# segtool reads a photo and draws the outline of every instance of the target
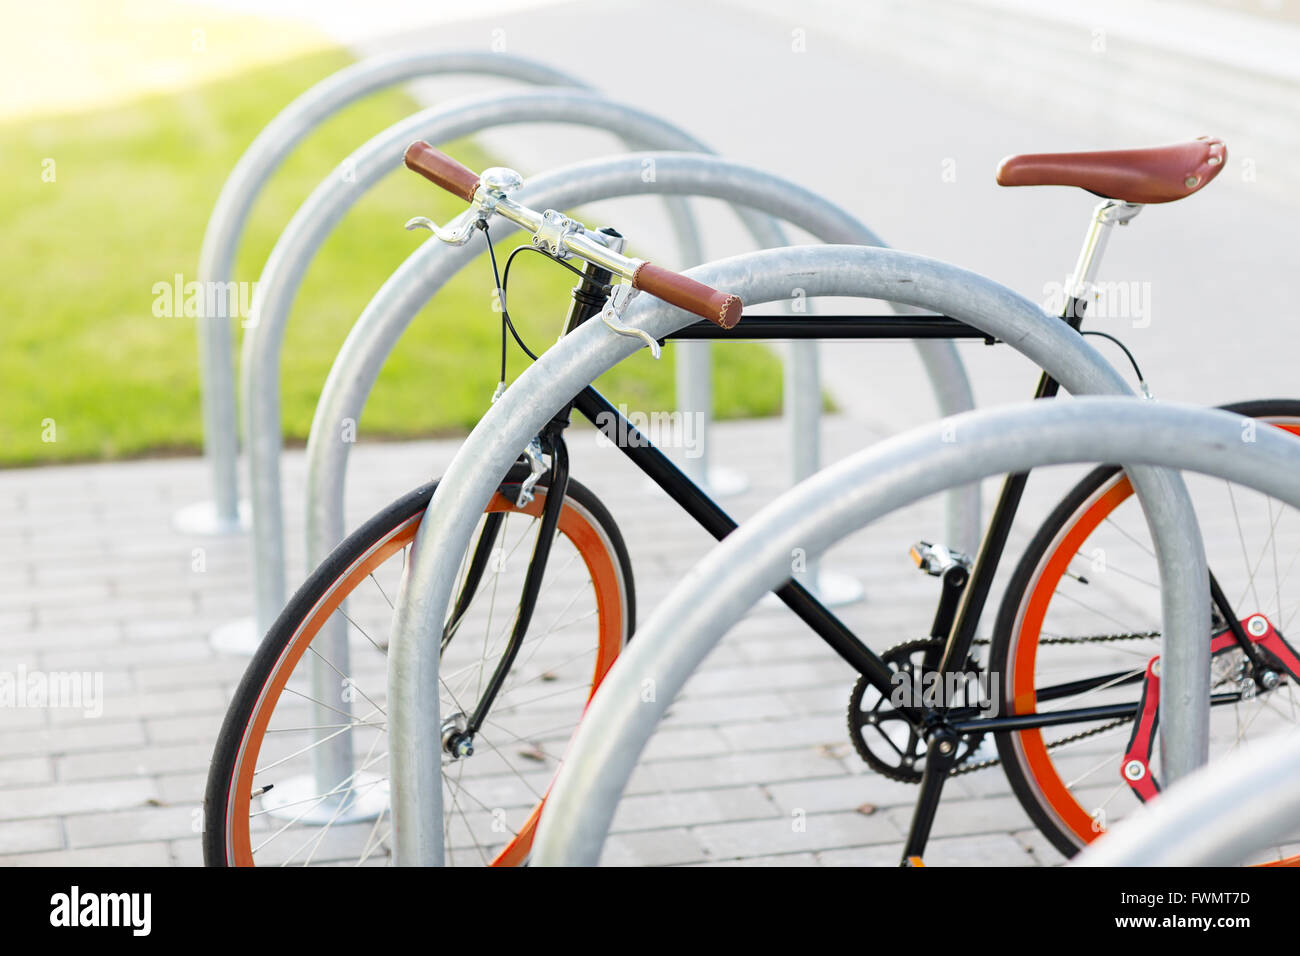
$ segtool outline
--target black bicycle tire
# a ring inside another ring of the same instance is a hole
[[[438,483],[435,479],[400,497],[376,514],[340,543],[297,590],[257,648],[233,696],[217,738],[205,788],[202,843],[204,866],[227,866],[227,813],[230,798],[229,783],[253,708],[270,671],[305,615],[309,614],[325,591],[362,555],[393,530],[425,511]],[[565,495],[583,507],[604,532],[622,574],[627,618],[624,643],[634,634],[636,621],[635,588],[629,551],[610,511],[589,488],[571,478]],[[512,498],[529,469],[515,465],[500,486],[501,492]],[[222,821],[220,826],[211,826],[208,821]],[[546,487],[544,478],[539,484],[540,491]]]

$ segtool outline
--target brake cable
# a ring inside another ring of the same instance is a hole
[[[1134,356],[1121,340],[1111,334],[1097,330],[1082,330],[1080,335],[1095,335],[1109,340],[1120,348],[1129,361],[1133,368],[1143,395],[1147,398],[1153,398],[1152,394]]]
[[[513,250],[507,258],[503,272],[499,271],[494,249],[490,238],[488,225],[483,219],[476,223],[485,236],[502,314],[502,335],[500,381],[503,385],[506,378],[507,340],[507,331],[528,358],[535,361],[539,358],[524,342],[509,314],[506,303],[507,296],[506,292],[511,266],[515,258],[520,252],[533,251],[562,266],[581,278],[586,278],[585,273],[545,250],[532,245],[520,245]]]

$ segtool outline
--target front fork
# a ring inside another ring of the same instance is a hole
[[[443,742],[444,749],[452,756],[458,758],[472,755],[474,737],[483,724],[516,658],[524,640],[534,612],[566,495],[569,478],[569,462],[566,445],[558,427],[543,438],[543,447],[550,452],[551,463],[538,533],[526,573],[517,614],[508,643],[472,714],[463,729],[456,729],[447,734]],[[482,537],[470,567],[478,566],[485,547]],[[486,546],[487,554],[492,552],[499,524],[493,526],[491,539]],[[454,629],[449,628],[442,639],[444,648],[454,634]],[[469,604],[465,593],[470,583],[467,576],[466,586],[458,603]],[[458,627],[461,618],[455,617],[452,622]],[[476,589],[478,582],[476,578],[473,583]]]
[[[569,483],[569,459],[563,433],[569,424],[572,402],[551,419],[519,462],[531,468],[531,474],[525,479],[515,503],[520,509],[531,503],[542,465],[542,454],[551,458],[539,529],[525,577],[519,607],[508,643],[472,714],[461,727],[458,719],[444,728],[442,748],[455,759],[473,755],[473,738],[482,726],[522,646],[535,609]],[[444,630],[441,644],[443,652],[456,633],[490,563],[505,514],[494,512],[488,514],[452,616]],[[564,329],[564,335],[601,313],[609,297],[612,273],[588,262],[574,290]],[[621,244],[621,237],[613,230],[602,230],[612,243]]]

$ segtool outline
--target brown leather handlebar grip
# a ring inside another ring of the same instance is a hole
[[[479,175],[425,141],[416,141],[407,148],[404,158],[405,165],[437,185],[467,202],[471,201],[479,182]]]
[[[741,318],[743,303],[739,296],[721,292],[673,271],[645,262],[637,268],[632,279],[633,287],[715,323],[723,329],[732,329]]]

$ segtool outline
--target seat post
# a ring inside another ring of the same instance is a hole
[[[979,619],[992,586],[992,580],[1004,548],[1027,481],[1028,472],[1009,474],[1005,480],[969,580],[962,592],[961,598],[940,663],[940,673],[950,673],[966,659]],[[1066,300],[1061,318],[1077,331],[1081,327],[1086,302],[1084,297],[1096,274],[1111,228],[1115,223],[1126,224],[1141,211],[1143,205],[1105,198],[1095,209],[1073,276],[1067,280]],[[1060,385],[1043,371],[1034,395],[1035,399],[1055,397]]]
[[[1112,226],[1117,223],[1124,226],[1142,210],[1142,205],[1109,199],[1105,199],[1096,206],[1073,273],[1069,281],[1066,292],[1068,301],[1082,301],[1095,277],[1107,244]]]

